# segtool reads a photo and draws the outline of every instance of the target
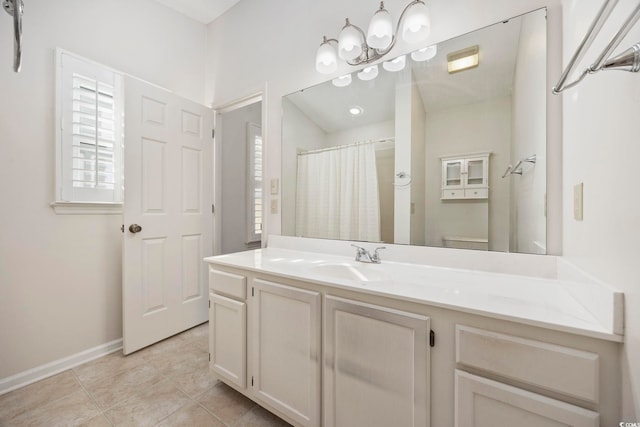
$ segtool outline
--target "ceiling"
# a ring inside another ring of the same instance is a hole
[[[383,70],[381,65],[378,77],[374,80],[365,82],[358,79],[356,73],[352,73],[352,84],[341,89],[328,82],[291,94],[287,97],[308,117],[327,133],[331,133],[352,128],[394,119],[395,113],[395,92],[396,84],[415,83],[418,89],[427,113],[511,95],[522,19],[517,17],[510,20],[481,29],[438,44],[438,54],[427,62],[413,62],[407,55],[407,66],[413,69],[413,80],[404,82],[408,79],[406,72],[392,73]],[[480,64],[477,68],[453,74],[447,72],[446,54],[478,44],[480,51]],[[350,116],[347,109],[355,104],[363,108],[364,114],[357,117]]]
[[[204,24],[208,24],[210,23],[240,1],[238,0],[154,0],[189,17]]]

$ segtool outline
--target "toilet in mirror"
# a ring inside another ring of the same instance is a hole
[[[411,53],[357,69],[351,73],[283,97],[282,150],[282,234],[291,236],[542,254],[546,254],[546,165],[547,161],[546,104],[547,94],[546,9],[540,9],[439,43],[426,46]]]

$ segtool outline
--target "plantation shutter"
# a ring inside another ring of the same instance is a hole
[[[61,100],[62,104],[61,131],[62,166],[61,200],[74,202],[122,203],[122,160],[123,122],[122,76],[109,69],[63,52],[61,56],[61,71],[62,75]]]
[[[248,205],[248,226],[247,239],[248,243],[255,242],[259,242],[261,238],[263,218],[263,200],[262,193],[263,171],[263,147],[261,129],[259,125],[252,123],[247,123],[247,137],[248,143],[247,147],[249,155],[248,167],[249,171],[248,187],[247,192],[249,196]]]

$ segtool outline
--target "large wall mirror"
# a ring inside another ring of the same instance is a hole
[[[546,246],[546,9],[540,9],[425,48],[376,68],[364,68],[342,77],[283,97],[282,157],[282,231],[283,235],[514,252],[546,254]]]

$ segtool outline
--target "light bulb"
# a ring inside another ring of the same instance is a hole
[[[381,1],[380,9],[373,16],[369,24],[367,35],[367,42],[370,47],[377,49],[383,50],[387,48],[391,45],[393,38],[393,24],[391,16],[388,11],[384,9],[384,5]]]
[[[352,79],[351,74],[347,74],[336,78],[332,80],[333,85],[337,87],[345,87],[350,85],[352,81]]]
[[[405,67],[406,61],[406,56],[402,55],[390,61],[383,62],[383,67],[386,71],[393,72],[401,71]]]
[[[379,72],[377,64],[372,66],[365,67],[362,71],[360,71],[357,75],[360,80],[367,81],[372,80],[376,78]]]
[[[364,42],[362,35],[358,29],[349,23],[347,18],[346,23],[339,36],[338,41],[339,44],[338,49],[339,57],[346,61],[352,60],[358,58],[362,52],[362,46]]]
[[[429,60],[436,56],[437,52],[437,45],[433,45],[415,51],[411,53],[411,57],[414,61],[418,62],[425,61]]]
[[[405,42],[410,43],[417,43],[424,42],[430,34],[430,28],[431,28],[428,9],[424,2],[420,1],[412,5],[407,11],[404,20],[402,30],[402,37]]]
[[[316,69],[319,73],[326,74],[330,74],[336,71],[337,67],[337,57],[335,49],[325,38],[323,42],[318,49],[316,56]]]

